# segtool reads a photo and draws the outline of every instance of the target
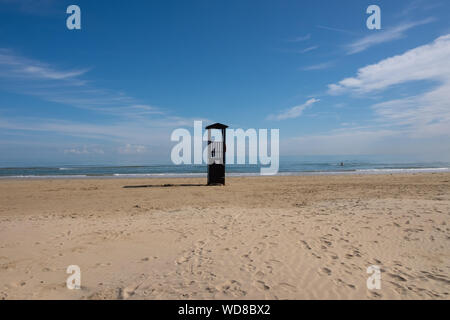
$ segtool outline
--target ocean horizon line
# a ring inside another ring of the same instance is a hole
[[[71,171],[66,168],[60,167],[58,173],[50,172],[40,173],[35,171],[28,174],[6,174],[4,168],[0,168],[0,179],[82,179],[133,178],[200,178],[207,177],[206,168],[200,172],[179,171],[177,172],[107,172],[108,173],[94,172],[89,173],[81,172],[75,174],[61,173],[62,172]],[[379,168],[343,168],[339,170],[328,170],[324,169],[320,170],[281,170],[276,174],[271,176],[301,176],[324,175],[364,175],[414,173],[433,173],[450,172],[450,166],[446,167],[413,167]],[[226,172],[226,177],[250,177],[263,176],[258,172],[254,171],[243,171],[242,169],[239,171]],[[107,167],[121,169],[132,168],[128,166],[124,167]],[[91,169],[100,168],[98,167],[88,167]],[[31,168],[21,168],[23,169],[34,170]],[[50,169],[41,167],[36,169]],[[78,167],[71,170],[81,169]],[[8,171],[13,169],[8,167]],[[139,166],[132,166],[135,168]]]

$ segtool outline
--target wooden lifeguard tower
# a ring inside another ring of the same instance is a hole
[[[215,123],[208,126],[204,129],[208,130],[208,166],[207,185],[225,185],[225,165],[226,143],[226,129],[229,126],[219,123]],[[211,132],[212,129],[220,130],[221,134],[221,140],[217,141],[216,140],[212,141],[212,137]]]

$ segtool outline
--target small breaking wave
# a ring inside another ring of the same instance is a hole
[[[362,173],[368,172],[366,173],[378,173],[376,172],[384,173],[382,172],[389,173],[398,173],[419,172],[449,172],[450,168],[381,168],[377,169],[358,169],[354,171]]]

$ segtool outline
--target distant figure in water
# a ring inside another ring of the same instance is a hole
[[[344,166],[344,163],[342,162],[341,161],[340,166]]]

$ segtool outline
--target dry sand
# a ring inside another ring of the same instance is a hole
[[[33,180],[0,180],[0,298],[9,299],[311,299],[450,299],[450,173],[434,174],[228,178],[226,187],[184,186],[141,188],[122,188],[127,185],[160,184],[202,184],[206,179],[141,179]],[[81,290],[66,289],[66,267],[77,264],[81,269]],[[381,266],[381,290],[367,290],[367,268],[371,265]]]

